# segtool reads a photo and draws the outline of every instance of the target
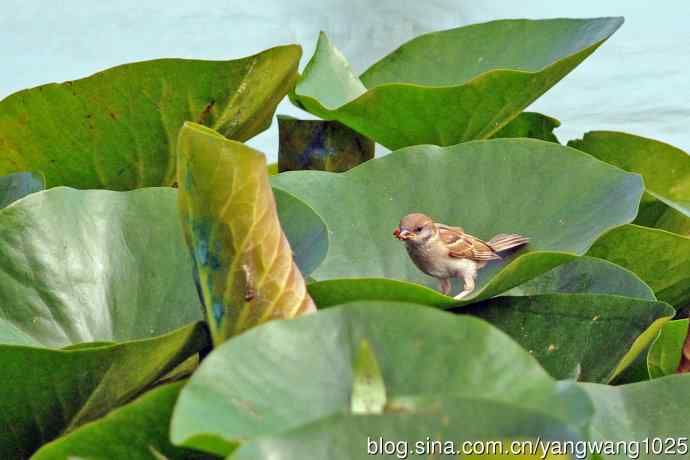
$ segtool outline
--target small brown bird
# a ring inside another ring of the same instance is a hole
[[[489,260],[502,259],[497,253],[528,243],[528,238],[517,234],[499,234],[487,242],[468,234],[461,228],[433,222],[431,218],[421,213],[411,213],[402,218],[399,227],[392,233],[396,238],[405,242],[408,254],[417,267],[423,272],[438,279],[442,293],[448,295],[451,288],[450,278],[463,278],[464,288],[454,299],[461,299],[474,291],[477,272],[486,265]]]

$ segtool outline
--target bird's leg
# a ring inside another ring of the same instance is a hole
[[[445,295],[449,294],[451,288],[451,284],[449,279],[447,278],[443,278],[439,280],[440,282],[440,288],[441,292]]]
[[[460,300],[469,294],[474,290],[475,286],[475,278],[474,274],[466,273],[462,275],[464,282],[464,289],[459,294],[454,297],[456,300]]]

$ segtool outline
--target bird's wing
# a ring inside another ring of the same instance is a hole
[[[488,244],[478,238],[466,233],[460,227],[452,227],[442,224],[437,224],[440,239],[445,244],[449,251],[449,256],[456,258],[466,258],[478,261],[483,261],[501,259]]]

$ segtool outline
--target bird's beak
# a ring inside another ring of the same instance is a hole
[[[411,234],[411,232],[404,230],[401,231],[399,228],[396,228],[393,233],[394,236],[398,239],[402,241],[403,241],[409,238]]]

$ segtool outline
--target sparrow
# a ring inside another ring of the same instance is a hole
[[[407,251],[414,264],[423,272],[439,280],[441,292],[445,295],[449,294],[451,287],[450,278],[463,278],[464,288],[455,298],[459,300],[471,293],[475,287],[475,282],[478,271],[486,265],[488,261],[502,259],[497,253],[529,243],[528,238],[518,234],[498,234],[487,242],[464,232],[462,228],[433,222],[431,218],[421,213],[411,213],[401,219],[399,227],[394,230],[393,235],[398,239],[405,242]]]

